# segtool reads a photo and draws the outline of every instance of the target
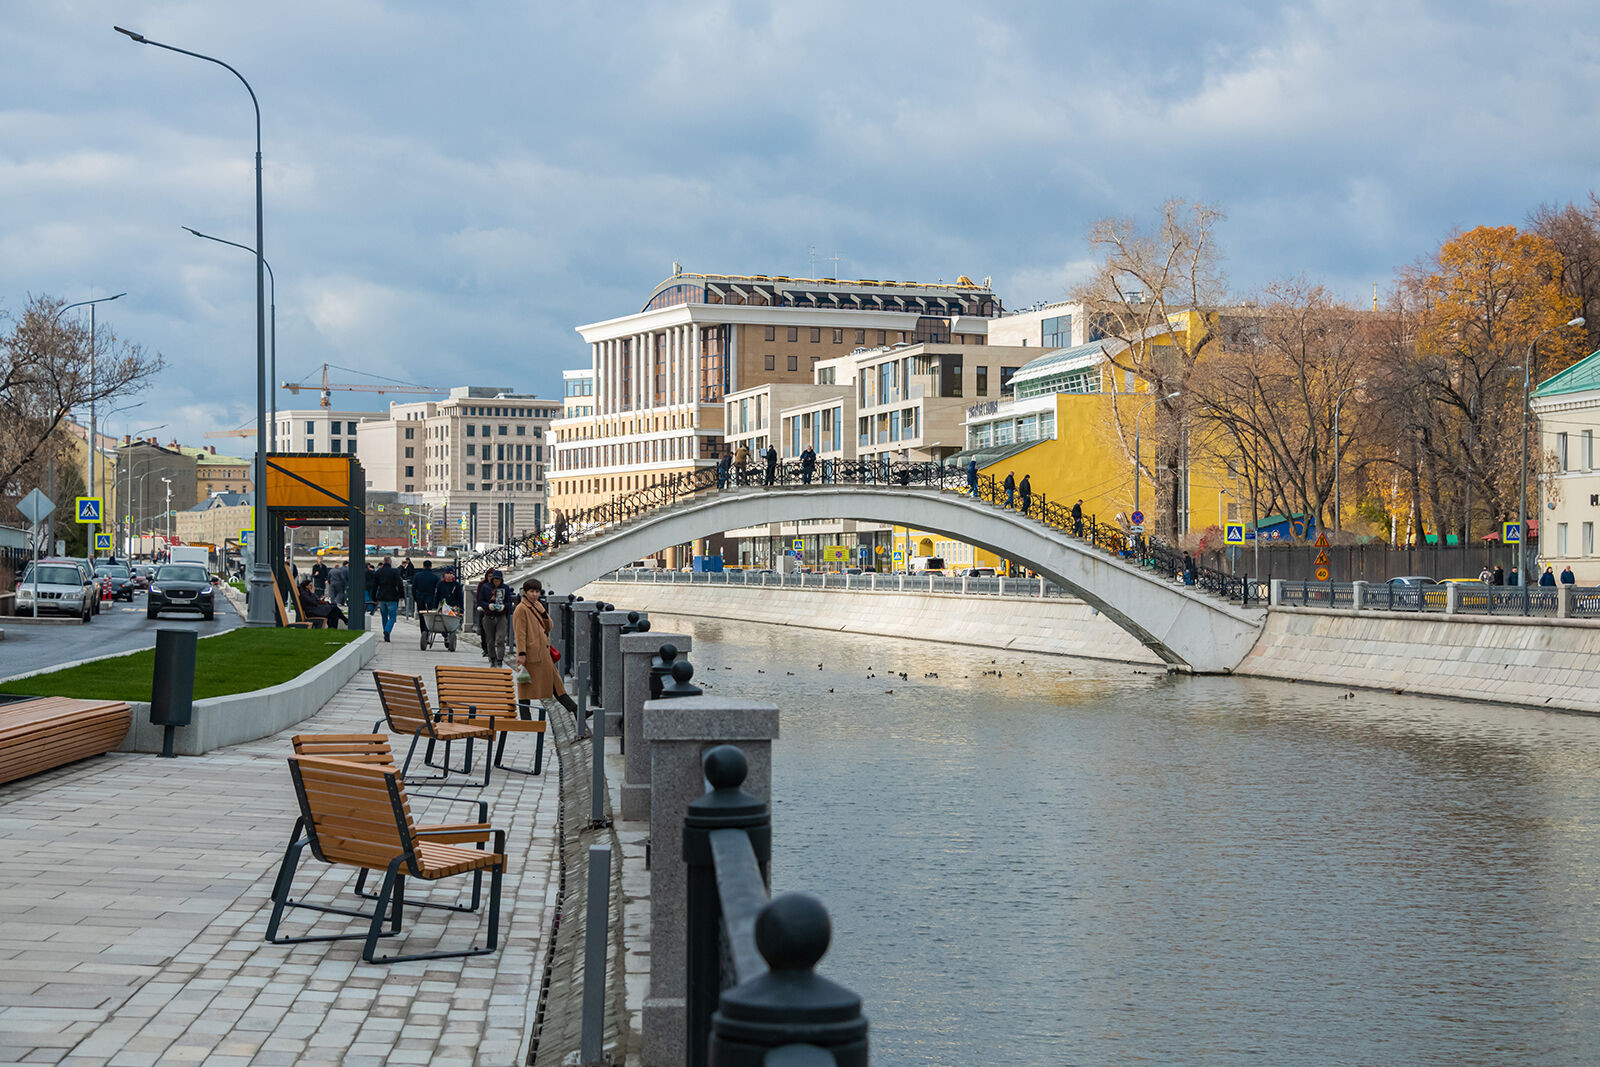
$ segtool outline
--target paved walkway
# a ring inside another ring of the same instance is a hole
[[[192,759],[116,753],[0,787],[0,1032],[0,1062],[132,1065],[175,1064],[520,1064],[526,1057],[554,896],[557,790],[555,767],[539,778],[498,774],[485,795],[494,825],[509,830],[501,950],[491,956],[379,966],[359,963],[360,941],[280,946],[264,943],[270,887],[297,812],[285,761],[291,733],[368,731],[380,712],[365,669],[312,719],[280,735]],[[483,917],[408,908],[405,952],[483,943]],[[419,652],[413,629],[401,623],[394,644],[379,644],[374,666],[431,676],[437,662],[482,663],[475,650]],[[295,884],[296,897],[325,903],[348,894],[354,872],[323,867],[307,855]],[[413,801],[419,821],[457,821],[463,806]],[[408,882],[408,898],[453,893],[456,879],[437,886]],[[290,912],[284,928],[292,933],[308,930],[310,912]],[[526,749],[507,762],[531,765],[532,738],[513,738]],[[324,915],[317,932],[340,932],[343,919]]]

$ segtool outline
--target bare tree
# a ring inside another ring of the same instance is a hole
[[[1073,291],[1070,298],[1082,304],[1095,335],[1105,339],[1104,350],[1116,376],[1144,381],[1154,402],[1140,434],[1154,446],[1136,458],[1155,487],[1167,534],[1182,533],[1182,473],[1188,448],[1188,383],[1202,352],[1214,339],[1207,326],[1209,312],[1222,302],[1225,288],[1214,231],[1224,216],[1216,207],[1173,199],[1163,205],[1159,222],[1149,231],[1130,218],[1101,219],[1090,227],[1087,242],[1100,261],[1091,277]],[[1133,459],[1134,422],[1146,401],[1112,388],[1113,427],[1124,452]]]

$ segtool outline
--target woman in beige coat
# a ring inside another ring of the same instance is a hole
[[[559,671],[549,655],[551,622],[547,611],[540,599],[542,584],[537,578],[529,578],[523,583],[519,600],[512,617],[512,631],[517,651],[516,663],[519,668],[525,667],[529,675],[528,682],[518,681],[515,694],[521,704],[531,700],[554,698],[571,712],[576,713],[576,703],[564,691]]]

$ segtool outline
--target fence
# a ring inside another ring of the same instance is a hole
[[[1424,585],[1393,583],[1286,581],[1274,581],[1274,606],[1318,607],[1326,609],[1559,618],[1600,618],[1600,587],[1554,586],[1482,586],[1475,583],[1451,583]]]
[[[1319,548],[1313,545],[1263,541],[1259,551],[1259,573],[1291,581],[1309,581],[1315,578],[1318,554],[1326,553],[1328,570],[1333,581],[1383,583],[1394,577],[1425,576],[1435,578],[1476,578],[1485,566],[1492,570],[1497,564],[1509,570],[1514,552],[1493,543],[1473,546],[1394,548],[1384,544],[1342,545]],[[1257,569],[1257,551],[1253,544],[1225,552],[1209,552],[1204,555],[1209,566],[1234,572]]]

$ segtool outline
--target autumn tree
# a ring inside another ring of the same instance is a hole
[[[49,460],[63,457],[64,422],[74,410],[134,394],[146,387],[164,364],[161,356],[118,338],[109,327],[101,326],[94,341],[92,368],[89,329],[84,322],[60,316],[65,302],[46,296],[32,297],[20,315],[12,316],[0,310],[0,485],[7,500],[14,501],[40,480],[41,469]]]
[[[1154,399],[1140,426],[1142,440],[1151,443],[1138,457],[1142,475],[1154,486],[1162,520],[1156,527],[1166,533],[1182,532],[1180,480],[1188,447],[1189,382],[1199,359],[1214,337],[1204,326],[1207,314],[1222,301],[1225,287],[1214,230],[1224,217],[1216,207],[1173,199],[1163,205],[1159,221],[1149,230],[1130,218],[1103,219],[1091,225],[1087,240],[1098,261],[1092,276],[1070,294],[1082,307],[1096,334],[1105,339],[1105,354],[1117,377],[1131,376],[1149,385],[1147,398],[1112,390],[1113,431],[1129,459],[1134,459],[1135,420],[1147,399]]]
[[[1561,207],[1543,205],[1529,215],[1528,228],[1551,243],[1561,259],[1560,281],[1563,291],[1576,301],[1576,314],[1587,319],[1582,331],[1574,330],[1570,336],[1570,358],[1580,358],[1600,349],[1600,197],[1591,191],[1586,205],[1571,203]]]

